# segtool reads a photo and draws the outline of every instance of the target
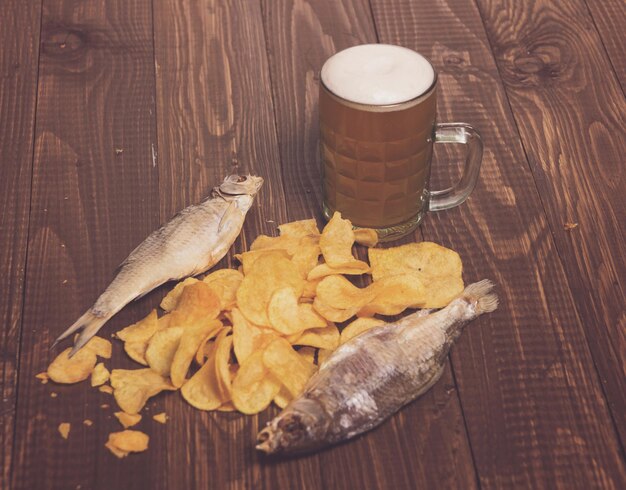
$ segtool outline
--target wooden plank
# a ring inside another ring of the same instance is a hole
[[[598,31],[614,72],[621,85],[622,91],[626,91],[626,56],[624,56],[624,31],[626,27],[626,3],[622,0],[585,0],[586,5],[592,17],[594,23]],[[610,77],[611,73],[605,73],[604,77]]]
[[[116,266],[159,222],[158,191],[158,169],[153,165],[151,145],[156,141],[154,110],[154,76],[150,1],[83,2],[43,0],[42,39],[33,178],[33,192],[21,350],[13,478],[13,488],[155,488],[160,477],[157,454],[148,452],[135,458],[131,465],[118,460],[103,447],[108,433],[121,428],[111,414],[114,410],[112,398],[89,387],[89,383],[64,386],[49,383],[43,387],[33,376],[44,369],[59,350],[49,351],[52,340],[85,311],[111,280]],[[154,296],[124,310],[103,329],[104,337],[147,311]],[[72,423],[68,441],[62,439],[56,429],[60,422]],[[124,356],[115,345],[116,367]],[[95,422],[90,428],[82,424],[84,418]],[[99,407],[104,403],[112,405],[107,410]]]
[[[624,237],[626,218],[626,180],[623,156],[626,152],[626,140],[621,136],[626,130],[626,99],[612,73],[612,69],[596,30],[587,28],[592,21],[583,1],[560,2],[544,0],[521,7],[506,1],[479,1],[490,41],[497,55],[496,59],[533,174],[570,287],[573,291],[577,306],[623,447],[626,442],[626,320],[623,300],[626,296],[626,244]],[[567,231],[566,222],[576,222],[578,227]]]
[[[470,2],[440,0],[426,9],[409,2],[375,0],[372,4],[380,41],[405,45],[430,57],[440,74],[439,121],[467,120],[481,130],[486,146],[480,182],[468,202],[456,209],[428,216],[423,227],[425,237],[458,250],[464,261],[464,273],[467,281],[488,277],[498,283],[501,305],[498,311],[469,328],[452,352],[452,360],[480,484],[486,488],[619,488],[625,486],[625,470],[618,440],[586,340],[582,322],[553,238],[557,228],[550,228],[540,202],[547,189],[536,189],[476,5]],[[508,16],[526,9],[518,2],[493,6],[485,12],[490,24],[509,33],[528,19]],[[521,39],[496,44],[496,53],[502,54],[506,46],[524,46]],[[439,172],[445,161],[438,149],[435,171]],[[551,118],[551,107],[540,111],[545,121]],[[546,137],[537,134],[534,141],[543,142]],[[540,24],[540,19],[532,18],[532,25]],[[549,135],[551,126],[544,126]]]
[[[32,3],[25,6],[23,2],[10,0],[0,3],[0,19],[11,19],[11,22],[4,22],[0,34],[0,119],[0,158],[0,260],[0,324],[0,488],[9,488],[11,460],[14,432],[18,355],[18,349],[21,327],[30,201],[36,97],[37,91],[37,62],[39,54],[40,4]]]
[[[257,203],[248,214],[242,235],[235,244],[234,251],[243,251],[259,233],[272,234],[277,224],[288,221],[271,97],[269,77],[259,2],[241,0],[230,2],[184,0],[186,1],[155,3],[155,55],[157,67],[158,159],[168,165],[160,165],[161,211],[163,216],[205,196],[210,188],[230,172],[257,173],[266,179]],[[269,488],[311,488],[320,486],[319,458],[315,456],[277,465],[263,463],[253,447],[258,429],[277,413],[276,408],[252,418],[239,414],[200,412],[188,406],[177,397],[168,397],[164,405],[179,428],[167,432],[168,471],[163,484],[164,488],[255,488],[262,486]],[[217,267],[234,265],[231,253]]]
[[[283,175],[290,219],[320,217],[321,179],[318,155],[318,109],[319,71],[324,61],[335,52],[353,45],[377,41],[368,2],[356,0],[336,2],[280,0],[263,2],[264,18]],[[324,488],[471,488],[476,485],[474,468],[454,381],[448,368],[441,382],[417,402],[406,408],[376,431],[349,443],[320,454]]]

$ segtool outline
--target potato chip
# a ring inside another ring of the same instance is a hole
[[[342,218],[340,212],[335,212],[333,216],[324,228],[320,238],[320,247],[326,263],[333,268],[341,268],[346,267],[354,269],[358,269],[369,270],[369,265],[354,258],[352,254],[352,246],[355,240],[355,236],[350,221]]]
[[[113,394],[113,389],[111,386],[107,385],[102,385],[98,387],[98,388],[100,392],[108,394]]]
[[[229,402],[225,402],[216,409],[217,411],[226,412],[232,412],[237,410],[231,401],[227,401]]]
[[[298,236],[298,237],[310,235],[315,235],[319,236],[320,232],[317,226],[317,223],[315,219],[306,219],[308,220],[303,220],[286,223],[278,226],[279,231],[281,236]]]
[[[179,299],[174,312],[172,312],[172,319],[176,314],[184,313],[186,317],[191,318],[216,319],[221,311],[221,300],[213,289],[205,283],[199,281],[185,287],[182,292]],[[192,323],[191,319],[186,322]]]
[[[154,333],[159,330],[158,316],[157,315],[156,309],[153,309],[145,318],[119,331],[114,335],[122,341],[131,341],[135,340],[140,341],[146,341],[150,339]]]
[[[233,344],[233,336],[228,334],[230,333],[230,329],[224,329],[220,334],[216,340],[215,363],[215,368],[218,386],[223,400],[229,400],[231,396],[232,379],[229,364],[230,366],[231,351]]]
[[[164,311],[169,312],[175,309],[177,305],[181,295],[184,289],[187,285],[193,284],[199,281],[199,280],[193,277],[190,277],[178,283],[177,283],[175,287],[164,297],[160,304],[160,306]]]
[[[307,346],[305,346],[298,349],[298,354],[312,364],[315,364],[315,360],[316,354],[317,349],[313,347]]]
[[[276,334],[273,330],[259,327],[248,322],[238,309],[232,309],[233,321],[233,344],[235,355],[240,365],[251,355],[255,352],[261,350],[269,343],[276,338]]]
[[[286,339],[279,338],[268,345],[263,352],[263,362],[276,379],[280,381],[282,385],[286,387],[290,394],[294,397],[299,395],[310,378],[316,372],[316,366],[301,356],[292,347]]]
[[[115,455],[119,458],[126,457],[131,452],[142,452],[148,449],[149,441],[149,436],[142,432],[134,430],[125,430],[119,432],[111,433],[105,446]]]
[[[69,384],[80,382],[88,378],[93,370],[97,362],[97,358],[95,352],[86,348],[81,349],[75,353],[73,357],[69,359],[69,354],[72,348],[68,347],[55,358],[49,366],[47,373],[51,380],[58,383]]]
[[[107,359],[111,358],[112,354],[112,345],[110,341],[101,337],[95,336],[86,343],[82,350],[90,350],[98,356]]]
[[[136,414],[141,410],[149,398],[159,393],[164,390],[175,390],[176,388],[170,383],[168,379],[149,368],[133,370],[115,369],[111,372],[110,382],[113,388],[115,400],[123,411],[130,414]]]
[[[207,336],[216,333],[223,327],[219,320],[199,320],[196,324],[185,329],[171,363],[170,371],[170,375],[172,383],[175,387],[181,387],[185,381],[186,375],[199,346]]]
[[[309,272],[307,276],[307,280],[310,281],[320,280],[326,276],[343,274],[341,275],[361,275],[365,273],[369,273],[371,269],[362,267],[356,268],[346,267],[334,268],[330,267],[327,263],[323,263],[316,266]]]
[[[206,276],[202,281],[210,287],[217,295],[220,299],[220,310],[229,310],[236,306],[236,292],[239,287],[244,276],[241,272],[233,269],[222,269],[213,272]]]
[[[136,323],[125,328],[117,333],[116,337],[124,341],[124,349],[131,359],[143,365],[148,365],[145,357],[145,353],[149,340],[156,332],[165,328],[164,322],[159,322],[157,315],[156,309],[150,312],[145,318]]]
[[[240,254],[236,254],[235,258],[241,262],[243,269],[243,275],[245,276],[249,275],[253,266],[259,258],[264,257],[282,258],[287,260],[291,260],[291,256],[285,249],[261,249],[257,250],[253,250]]]
[[[114,416],[117,418],[121,425],[125,428],[131,427],[139,423],[142,418],[142,414],[129,414],[122,411],[117,411],[119,412],[114,412]]]
[[[169,376],[173,359],[180,343],[181,338],[184,331],[184,327],[170,327],[156,333],[150,340],[145,354],[146,360],[151,369],[162,376]]]
[[[103,363],[98,363],[95,367],[91,374],[91,386],[94,387],[102,385],[108,381],[110,374],[109,370],[108,370]]]
[[[355,286],[342,276],[328,276],[321,281],[317,288],[317,295],[314,301],[314,306],[321,315],[334,321],[344,321],[351,317],[355,308],[360,316],[370,316],[377,313],[385,315],[397,315],[409,307],[423,307],[429,294],[418,276],[414,272],[386,277],[364,288],[359,288]]]
[[[275,396],[273,401],[279,408],[284,409],[294,398],[289,391],[285,385],[281,385],[279,392]]]
[[[362,307],[359,306],[343,309],[334,308],[323,303],[316,297],[313,303],[313,307],[315,311],[327,320],[333,322],[342,322],[346,321],[357,314],[357,313]]]
[[[226,401],[224,398],[218,383],[215,361],[216,350],[214,342],[204,365],[181,387],[181,394],[186,401],[192,406],[200,410],[215,410]]]
[[[291,260],[300,273],[302,278],[307,278],[308,274],[318,265],[318,259],[321,253],[321,250],[319,246],[319,239],[315,237],[302,237],[299,242],[296,249],[293,254]]]
[[[316,301],[321,302],[336,309],[340,309],[355,308],[359,309],[372,301],[376,295],[376,290],[370,286],[362,289],[355,286],[347,279],[339,274],[325,277],[318,285],[317,292]]]
[[[195,355],[195,360],[198,365],[201,366],[205,363],[211,348],[213,347],[213,341],[215,337],[219,331],[217,332],[211,332],[203,339],[198,348]]]
[[[165,412],[161,412],[161,413],[153,415],[153,420],[162,424],[166,424],[168,419],[169,418]]]
[[[318,352],[318,366],[321,368],[326,361],[334,351],[335,350],[329,349],[320,349]]]
[[[61,435],[63,439],[67,440],[71,429],[71,424],[67,422],[62,422],[64,423],[60,423],[58,427],[58,431]]]
[[[396,315],[403,312],[408,307],[424,307],[428,298],[431,294],[421,281],[420,276],[414,273],[407,273],[383,278],[376,282],[366,288],[375,293],[375,297],[371,302],[359,311],[359,316],[370,316],[377,313],[384,315]]]
[[[316,290],[317,286],[322,279],[318,279],[314,280],[306,280],[301,299],[313,300],[316,295]]]
[[[325,319],[320,316],[312,309],[311,305],[302,304],[298,305],[298,299],[295,292],[292,288],[282,288],[275,291],[270,300],[268,307],[268,317],[271,325],[275,330],[284,335],[292,335],[307,329],[324,327],[326,323]]]
[[[127,456],[128,456],[129,452],[124,451],[120,450],[108,442],[106,444],[105,442],[105,447],[113,454],[118,458],[122,459],[123,458]]]
[[[258,326],[271,326],[267,314],[267,307],[274,291],[283,287],[292,287],[299,298],[302,293],[305,282],[288,258],[267,254],[258,258],[242,282],[237,292],[237,300],[238,308],[248,321]]]
[[[332,324],[322,328],[311,329],[304,332],[296,339],[289,339],[292,344],[300,346],[307,346],[316,347],[322,349],[327,349],[334,350],[339,345],[340,335],[338,328]]]
[[[262,250],[284,250],[300,272],[301,276],[305,278],[311,269],[317,265],[319,256],[321,252],[319,245],[319,231],[314,223],[304,223],[301,225],[296,222],[285,225],[282,229],[280,237],[270,237],[263,235],[259,236],[251,245],[250,250],[258,252]]]
[[[232,383],[232,401],[237,410],[245,414],[252,415],[260,412],[267,408],[279,391],[281,386],[280,382],[270,374],[268,369],[263,362],[263,351],[256,351],[245,360],[241,365]]]
[[[413,273],[421,282],[427,290],[427,295],[420,304],[426,308],[439,308],[445,306],[462,292],[464,287],[462,276],[462,263],[458,254],[452,250],[431,242],[423,242],[404,245],[388,249],[369,249],[368,254],[372,269],[373,278],[375,282],[387,277],[403,273]]]
[[[368,247],[373,247],[377,244],[379,239],[378,234],[375,230],[367,228],[358,228],[354,230],[355,240],[358,244]]]
[[[170,326],[171,316],[169,312],[158,318],[159,327],[158,330],[162,330]]]
[[[378,326],[383,325],[387,323],[382,320],[374,318],[358,318],[345,327],[342,331],[340,337],[340,344],[344,343],[358,335],[366,331]]]

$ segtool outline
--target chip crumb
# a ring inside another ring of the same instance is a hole
[[[142,432],[134,430],[123,430],[125,431],[115,432],[110,434],[105,445],[116,457],[121,458],[126,457],[131,452],[141,452],[148,449],[149,441],[149,436]]]
[[[67,440],[70,432],[71,426],[71,424],[67,422],[64,422],[59,424],[58,429],[59,432],[63,438]]]
[[[165,412],[161,412],[161,413],[153,415],[152,419],[153,418],[156,421],[162,424],[165,424],[169,418]]]
[[[566,222],[564,225],[564,230],[566,231],[570,231],[578,227],[578,223],[576,222]]]
[[[100,392],[109,394],[113,394],[113,388],[109,385],[102,385],[98,388]]]
[[[42,381],[41,382],[42,384],[46,384],[49,380],[49,375],[46,373],[48,372],[41,372],[34,376],[38,379]]]
[[[142,418],[141,414],[129,414],[123,411],[119,411],[114,413],[115,416],[124,428],[127,428],[135,425],[139,423]]]
[[[105,403],[106,404],[102,404],[99,406],[103,409],[106,409],[110,407],[110,405]]]
[[[124,149],[122,148],[115,148],[115,151],[116,155],[119,155],[123,153],[124,151]]]
[[[96,365],[93,370],[91,374],[91,387],[101,386],[109,380],[110,374],[109,370],[105,366],[102,362]]]
[[[55,398],[59,395],[55,392],[51,392],[50,395],[51,398]]]
[[[85,419],[83,422],[84,425],[89,427],[93,425],[93,421],[89,419]]]

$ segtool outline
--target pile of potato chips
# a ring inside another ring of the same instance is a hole
[[[201,279],[189,278],[177,284],[161,303],[164,314],[159,317],[156,310],[140,321],[116,333],[129,357],[145,367],[131,370],[114,369],[110,372],[96,357],[111,358],[111,343],[96,336],[70,360],[67,349],[52,362],[47,373],[51,380],[61,383],[75,383],[91,376],[91,386],[111,389],[122,412],[115,413],[125,428],[138,422],[140,412],[149,398],[163,391],[179,390],[189,404],[200,410],[238,411],[247,414],[256,414],[274,403],[282,408],[299,394],[318,367],[338,346],[365,331],[386,322],[373,315],[394,316],[409,308],[441,308],[463,291],[461,260],[457,253],[433,243],[415,243],[387,249],[373,248],[368,249],[369,263],[355,258],[352,249],[355,242],[370,247],[377,244],[376,232],[365,229],[353,230],[352,224],[336,213],[320,234],[314,219],[280,225],[278,237],[260,235],[252,244],[249,251],[236,255],[241,264],[238,270],[230,269],[215,270]],[[120,457],[147,446],[147,440],[133,431],[124,431],[107,441],[107,448]],[[367,287],[358,288],[346,277],[371,274],[373,281]],[[344,324],[341,333],[336,323]]]

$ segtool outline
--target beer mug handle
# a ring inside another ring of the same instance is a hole
[[[483,146],[479,133],[471,126],[465,123],[445,123],[436,125],[434,143],[446,143],[463,144],[467,146],[467,152],[464,169],[461,179],[453,186],[444,190],[430,191],[429,210],[438,211],[454,207],[464,202],[469,197],[475,186],[478,178],[482,160]]]

